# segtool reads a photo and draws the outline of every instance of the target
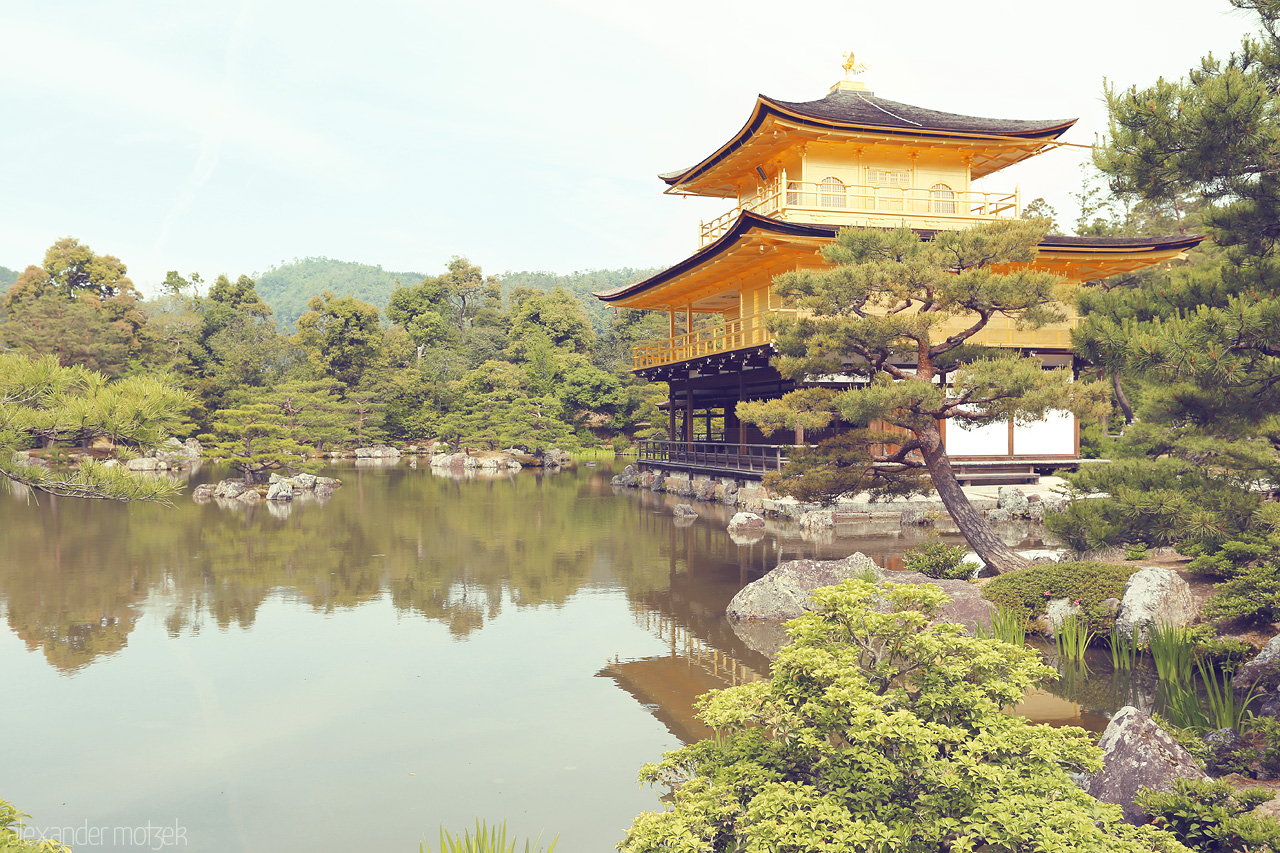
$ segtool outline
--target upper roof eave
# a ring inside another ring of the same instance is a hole
[[[853,132],[871,131],[881,135],[961,139],[966,140],[983,139],[995,142],[1050,142],[1072,127],[1078,119],[1038,121],[996,120],[930,110],[868,95],[839,92],[814,102],[785,102],[759,94],[750,118],[738,132],[715,152],[694,166],[678,171],[659,174],[659,178],[672,187],[688,182],[702,175],[736,151],[760,128],[769,116],[787,119],[815,129]],[[871,120],[876,115],[888,116],[882,121]],[[912,115],[925,120],[917,122],[906,115]]]

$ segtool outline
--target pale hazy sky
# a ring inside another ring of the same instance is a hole
[[[457,253],[492,272],[657,266],[676,262],[696,249],[697,222],[727,210],[727,201],[666,197],[655,175],[693,164],[728,139],[746,120],[758,92],[786,100],[820,99],[841,75],[841,54],[851,49],[872,68],[862,78],[878,95],[928,108],[1000,118],[1081,118],[1065,140],[1089,145],[1106,127],[1100,96],[1104,77],[1124,86],[1180,76],[1208,50],[1226,56],[1255,23],[1223,0],[1079,0],[1046,4],[1022,0],[883,2],[592,2],[588,0],[457,2],[286,0],[0,0],[0,265],[22,270],[58,238],[69,235],[125,261],[135,282],[149,292],[170,268],[206,276],[260,272],[280,262],[315,255],[435,274]],[[986,179],[989,189],[1021,188],[1025,200],[1044,195],[1069,225],[1083,152],[1064,148]]]

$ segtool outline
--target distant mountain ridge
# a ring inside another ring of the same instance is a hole
[[[0,266],[0,294],[8,290],[8,288],[15,284],[20,274],[16,271],[2,266]]]
[[[386,271],[379,266],[315,257],[295,260],[255,276],[257,293],[272,309],[282,331],[294,331],[296,320],[307,310],[308,299],[327,290],[338,296],[352,296],[384,310],[395,287],[416,285],[429,276],[423,273]],[[504,299],[517,287],[549,291],[559,286],[578,298],[599,333],[606,327],[611,309],[592,296],[593,292],[612,289],[647,277],[658,269],[620,269],[578,271],[563,275],[549,272],[509,271],[496,276],[501,282]]]

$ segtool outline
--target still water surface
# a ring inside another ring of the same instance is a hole
[[[784,559],[845,556],[857,549],[890,566],[921,534],[861,529],[811,535],[777,524],[762,539],[734,541],[725,531],[728,509],[699,505],[702,516],[684,527],[671,516],[672,498],[608,486],[608,469],[464,480],[400,466],[333,469],[345,484],[328,501],[247,507],[177,501],[175,507],[0,496],[0,663],[6,701],[0,704],[0,795],[32,814],[31,827],[58,827],[84,850],[292,851],[415,850],[424,836],[435,842],[439,825],[460,829],[480,819],[504,820],[518,837],[559,836],[557,850],[572,853],[612,850],[637,812],[660,807],[656,794],[635,782],[639,765],[705,732],[689,711],[693,695],[767,673],[767,661],[738,640],[722,614],[735,591]],[[1046,694],[1047,719],[1098,724],[1077,706]],[[205,470],[191,484],[216,479],[224,472]]]

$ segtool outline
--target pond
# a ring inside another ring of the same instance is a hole
[[[730,510],[703,504],[691,525],[672,518],[673,497],[610,487],[608,467],[463,480],[402,464],[390,467],[342,467],[323,472],[345,481],[329,500],[246,507],[178,500],[173,507],[0,494],[0,653],[6,700],[0,710],[0,796],[33,815],[30,826],[92,850],[414,850],[425,836],[434,848],[438,830],[503,819],[518,838],[558,836],[561,853],[612,850],[637,812],[660,807],[655,792],[637,786],[637,769],[685,741],[708,734],[689,710],[693,697],[707,689],[762,677],[769,664],[736,636],[722,614],[732,594],[783,559],[841,557],[859,549],[889,568],[924,534],[889,523],[810,535],[787,523],[772,523],[761,539],[735,541],[725,530]],[[1032,697],[1041,719],[1100,727],[1116,694]],[[206,469],[191,479],[193,485],[226,473]]]

